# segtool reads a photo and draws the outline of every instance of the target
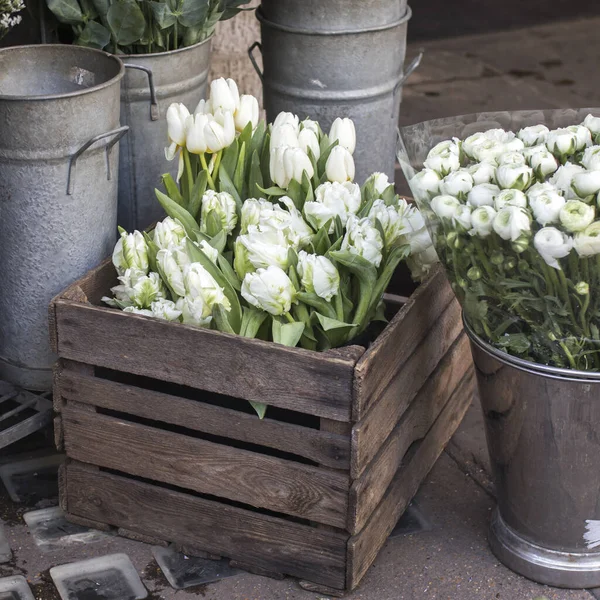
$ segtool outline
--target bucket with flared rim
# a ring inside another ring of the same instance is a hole
[[[119,123],[120,83],[124,73],[123,65],[118,58],[98,50],[64,45],[39,45],[0,49],[0,187],[0,378],[22,387],[35,390],[50,390],[55,357],[50,348],[48,326],[48,305],[53,297],[109,255],[116,241],[118,168],[118,142],[128,129]]]
[[[493,347],[478,337],[465,320],[465,328],[470,339],[485,423],[488,446],[496,487],[498,504],[490,525],[489,540],[494,554],[509,568],[537,582],[564,588],[592,588],[600,586],[600,415],[600,374],[539,365],[509,355]]]

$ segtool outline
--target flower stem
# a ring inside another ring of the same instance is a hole
[[[290,312],[285,312],[284,315],[290,324],[291,323],[295,323],[295,321]]]
[[[572,323],[575,329],[575,330],[579,328],[575,319],[573,308],[570,300],[569,293],[568,283],[563,271],[560,268],[558,271],[558,277],[560,281],[562,295]]]
[[[186,171],[187,187],[187,205],[188,207],[192,199],[192,195],[193,185],[194,182],[192,169],[189,152],[188,153],[187,148],[183,148],[182,151],[184,159],[185,167]]]
[[[200,159],[203,170],[205,170],[207,174],[207,178],[208,184],[211,189],[216,190],[216,188],[213,179],[209,170],[208,167],[204,153],[203,153],[201,154],[200,155]]]
[[[223,152],[223,150],[220,150],[216,155],[213,169],[212,174],[214,174],[215,178],[218,176],[218,171]]]

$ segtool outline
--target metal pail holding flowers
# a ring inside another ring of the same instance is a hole
[[[128,130],[119,124],[120,83],[125,71],[120,60],[99,50],[59,45],[14,47],[0,50],[0,187],[0,378],[30,389],[43,390],[51,388],[54,357],[50,349],[48,335],[48,306],[53,296],[110,254],[117,232],[118,141]]]

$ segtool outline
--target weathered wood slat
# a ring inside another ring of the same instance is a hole
[[[55,305],[58,330],[58,349],[60,357],[136,374],[289,409],[335,420],[349,421],[356,358],[341,353],[331,354],[308,351],[181,324],[177,324],[66,300],[58,300]]]
[[[351,455],[351,479],[358,478],[372,459],[399,419],[440,362],[463,330],[458,301],[453,300],[445,309],[424,338],[404,364],[401,370],[379,397],[378,401],[362,420],[353,427],[353,435]],[[463,363],[463,371],[456,374],[461,377],[468,363]],[[399,331],[397,343],[401,345],[402,338]],[[438,391],[444,388],[438,387]]]
[[[445,357],[450,360],[445,360],[421,389],[383,445],[377,455],[364,471],[360,478],[353,483],[350,492],[348,522],[348,528],[351,534],[356,534],[364,527],[373,511],[377,507],[394,477],[404,460],[407,451],[411,445],[425,436],[460,383],[467,369],[472,369],[468,355],[469,351],[466,335],[464,333]]]
[[[354,425],[352,432],[352,478],[356,480],[373,459],[411,403],[418,403],[431,396],[444,394],[446,389],[454,389],[472,363],[471,356],[466,334],[461,333],[450,349],[446,353],[426,382],[418,391],[415,397],[401,391],[398,395],[386,394],[381,399],[367,414],[363,419]],[[417,363],[420,357],[418,350],[416,355]],[[422,352],[426,351],[424,346]]]
[[[404,369],[404,364],[425,337],[454,296],[441,267],[436,267],[427,282],[421,285],[398,312],[387,327],[356,364],[353,409],[353,422],[361,419],[373,404],[377,402],[390,382]]]
[[[66,368],[61,371],[58,384],[64,399],[79,402],[185,427],[202,432],[269,447],[301,456],[331,468],[349,469],[350,442],[348,435],[340,435],[265,418],[261,421],[257,416],[222,407],[184,398],[77,373]]]
[[[399,470],[381,502],[372,515],[367,524],[359,534],[350,538],[348,545],[348,574],[347,584],[349,590],[357,586],[376,556],[423,480],[434,464],[461,421],[471,402],[474,379],[473,371],[469,370],[429,432],[407,464]]]
[[[68,456],[76,460],[212,495],[342,528],[346,523],[349,482],[348,476],[328,469],[313,467],[290,461],[151,427],[104,415],[86,412],[67,403],[63,409],[64,442]]]
[[[102,472],[92,473],[72,462],[68,467],[68,506],[70,512],[132,531],[147,532],[167,541],[198,546],[206,551],[242,561],[269,570],[304,578],[338,589],[344,588],[347,534],[326,531],[268,516]]]

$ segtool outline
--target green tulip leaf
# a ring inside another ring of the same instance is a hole
[[[258,416],[261,420],[264,418],[268,405],[263,403],[251,401],[248,401],[256,412]]]
[[[190,213],[179,204],[168,196],[157,189],[155,189],[155,193],[159,202],[167,214],[170,217],[179,221],[184,228],[188,237],[192,239],[196,239],[196,233],[200,231],[197,223]]]
[[[212,309],[212,313],[213,319],[218,330],[222,332],[232,334],[236,334],[232,327],[229,321],[228,317],[228,313],[221,304],[215,304]]]
[[[282,196],[289,195],[287,190],[285,190],[277,186],[273,186],[265,189],[265,188],[259,186],[259,190],[264,194],[268,196],[278,196],[276,197]]]
[[[327,233],[329,225],[325,223],[325,226],[318,230],[316,234],[313,235],[311,242],[313,249],[314,253],[318,255],[325,255],[328,250],[329,250],[330,244],[328,233]]]
[[[83,13],[77,0],[47,0],[48,7],[58,20],[59,22],[71,25],[76,25],[84,22]]]
[[[233,179],[233,183],[240,196],[244,198],[246,197],[243,191],[244,182],[245,178],[245,162],[246,144],[245,142],[241,142],[240,150],[234,175]]]
[[[241,282],[234,270],[229,262],[223,255],[219,254],[217,260],[217,262],[224,276],[228,281],[231,286],[239,293],[241,289]]]
[[[183,207],[187,209],[185,205],[184,200],[182,196],[178,186],[170,173],[162,175],[162,182],[166,190],[168,196],[176,202]]]
[[[233,178],[238,159],[239,144],[237,138],[233,143],[224,150],[222,155],[221,162],[219,168],[219,174],[222,170],[226,170],[230,178]]]
[[[254,153],[257,152],[260,158],[260,155],[266,132],[266,126],[264,121],[260,120],[249,141],[247,144],[247,164],[248,162],[247,168],[249,168],[253,160]]]
[[[118,44],[125,46],[135,43],[142,38],[146,29],[146,23],[144,15],[138,3],[134,0],[117,0],[109,9],[106,17],[109,25]]]
[[[143,234],[146,244],[148,248],[148,259],[150,270],[154,272],[158,272],[156,257],[159,249],[152,237],[148,233],[144,231]]]
[[[282,324],[278,319],[273,318],[272,333],[273,337],[273,341],[290,347],[295,347],[298,343],[304,331],[305,325],[303,322],[286,323]]]
[[[314,293],[302,292],[297,293],[297,299],[302,302],[314,308],[318,311],[332,319],[336,319],[336,314],[333,306],[322,298],[321,298]]]
[[[209,6],[209,0],[180,0],[179,9],[178,22],[185,27],[195,28],[203,24],[208,14]]]
[[[103,49],[109,44],[111,36],[110,31],[101,24],[95,21],[91,20],[87,22],[85,27],[79,37],[74,42],[76,45],[99,49]]]
[[[260,162],[262,173],[264,185],[267,187],[273,183],[271,179],[270,172],[270,135],[267,131],[264,138],[263,145],[260,155]]]
[[[333,148],[339,144],[337,140],[328,146],[324,146],[324,142],[326,139],[329,144],[327,136],[324,136],[323,140],[321,140],[321,154],[317,162],[317,169],[318,173],[323,174],[325,170],[327,160]]]
[[[217,234],[211,237],[207,242],[221,254],[225,249],[227,241],[227,233],[222,229],[222,225],[221,221],[217,218],[218,225],[219,229]],[[208,216],[215,218],[217,217],[212,213]]]
[[[249,197],[260,197],[261,195],[260,191],[263,185],[262,174],[260,168],[260,161],[258,151],[254,150],[251,160],[248,182],[248,193]]]
[[[231,179],[227,171],[219,168],[219,177],[220,191],[225,191],[231,194],[235,201],[236,202],[238,217],[241,215],[242,203],[241,197]]]
[[[244,307],[243,309],[242,322],[240,331],[240,335],[250,338],[255,338],[260,328],[265,320],[268,316],[267,312],[251,307]]]
[[[206,171],[202,170],[199,174],[194,183],[192,190],[191,198],[189,200],[188,212],[193,216],[195,220],[198,220],[200,213],[202,202],[202,198],[206,190],[208,179],[208,174]]]
[[[342,322],[336,319],[331,318],[323,315],[318,312],[314,313],[324,331],[327,332],[333,330],[341,330],[339,329],[348,330],[354,328],[355,326],[354,324]]]
[[[152,11],[154,18],[161,29],[166,29],[174,25],[177,21],[177,15],[173,13],[170,7],[167,3],[163,2],[149,1],[148,4]]]

